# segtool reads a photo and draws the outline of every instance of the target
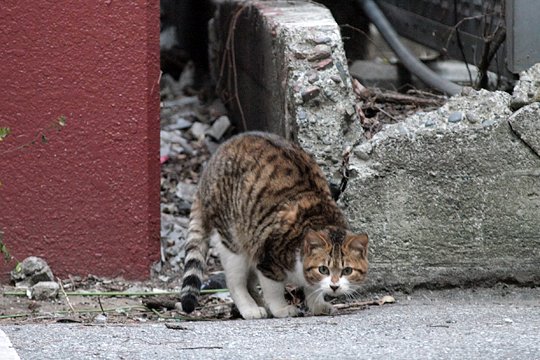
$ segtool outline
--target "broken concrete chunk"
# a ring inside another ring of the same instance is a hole
[[[53,281],[42,281],[37,283],[30,288],[30,298],[36,300],[46,300],[55,299],[58,295],[58,293],[60,288],[59,284]]]
[[[176,188],[176,193],[177,197],[186,201],[189,203],[192,203],[197,189],[197,186],[193,184],[185,183],[178,183],[177,187]]]
[[[205,135],[207,130],[209,129],[209,125],[199,122],[194,122],[190,130],[193,136],[198,139],[202,139]]]
[[[206,132],[206,134],[210,136],[214,139],[218,141],[220,140],[230,127],[231,123],[228,117],[229,116],[224,115],[216,119],[212,125]]]
[[[529,105],[524,106],[510,117],[509,123],[513,131],[519,138],[525,144],[540,157],[540,103],[534,103]]]
[[[516,84],[513,91],[511,103],[512,109],[516,110],[528,104],[540,101],[540,63],[536,64],[526,71],[520,73],[520,79]]]
[[[53,281],[54,279],[52,272],[46,261],[38,257],[28,257],[21,262],[11,273],[11,280],[15,283],[17,287],[30,287],[35,284],[42,281]]]
[[[168,130],[183,130],[188,128],[192,126],[192,122],[188,120],[181,116],[177,115],[172,120],[175,122],[165,127]]]
[[[340,198],[353,230],[367,231],[372,239],[377,239],[370,248],[373,254],[367,286],[383,283],[387,286],[400,286],[407,283],[431,283],[441,286],[488,279],[495,281],[509,277],[518,282],[532,281],[540,276],[540,253],[532,251],[540,246],[540,125],[538,118],[540,103],[528,105],[513,115],[509,107],[510,95],[500,92],[473,91],[467,96],[457,96],[450,99],[446,105],[436,111],[414,115],[401,124],[389,125],[370,139],[371,149],[365,144],[355,147],[349,160],[350,175],[347,188]],[[451,124],[446,121],[457,113],[467,114],[467,118],[474,118],[474,124],[464,120]],[[426,127],[427,121],[433,121],[433,126]]]

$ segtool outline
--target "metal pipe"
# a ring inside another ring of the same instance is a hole
[[[378,6],[373,0],[356,0],[370,20],[377,28],[385,40],[405,67],[427,85],[441,91],[446,94],[451,96],[461,93],[462,87],[450,81],[443,78],[434,72],[417,58],[410,50],[403,45],[396,32]]]

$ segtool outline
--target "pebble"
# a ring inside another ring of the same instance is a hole
[[[176,123],[167,126],[166,129],[169,130],[182,130],[190,128],[192,126],[192,122],[182,117],[178,117],[174,120],[175,122]]]
[[[476,114],[472,112],[467,112],[465,116],[466,116],[467,121],[472,124],[475,124],[480,122],[479,116]]]
[[[32,256],[25,259],[11,272],[11,280],[15,283],[17,287],[30,287],[42,281],[53,281],[54,277],[52,272],[46,261],[41,258]]]
[[[308,82],[312,84],[319,80],[319,76],[317,72],[315,71],[310,71],[306,73],[307,78]]]
[[[342,82],[342,80],[340,76],[336,75],[332,75],[331,74],[330,79],[336,83],[338,83],[338,84]]]
[[[327,45],[319,45],[315,46],[313,54],[309,57],[308,56],[308,61],[316,61],[326,59],[330,57],[331,55],[331,47]]]
[[[192,203],[197,189],[197,185],[191,184],[181,182],[177,184],[176,189],[176,196],[181,199],[189,203]]]
[[[492,119],[487,119],[489,120],[485,120],[482,122],[482,126],[484,127],[488,127],[493,125],[497,122],[496,121]]]
[[[94,318],[94,322],[99,324],[103,324],[107,322],[107,316],[104,314],[99,314]]]
[[[318,35],[314,37],[313,36],[312,41],[316,44],[328,44],[332,42],[332,40],[329,36],[325,35]]]
[[[201,287],[202,290],[223,289],[227,288],[224,272],[219,271],[209,275],[208,280],[203,283]]]
[[[328,68],[333,65],[333,60],[330,58],[328,58],[317,63],[314,67],[318,70],[323,70]]]
[[[37,300],[44,300],[55,299],[58,295],[59,290],[60,288],[59,284],[53,281],[41,281],[31,287],[30,292],[30,298]]]
[[[190,130],[194,137],[198,139],[202,139],[205,135],[207,130],[209,129],[209,125],[198,122],[194,122]]]
[[[432,127],[436,125],[436,121],[433,119],[429,119],[424,123],[425,127]]]
[[[224,115],[216,119],[212,125],[206,132],[206,133],[214,139],[218,141],[220,140],[230,127],[231,123],[228,117],[229,116]]]
[[[450,114],[448,118],[448,122],[453,123],[457,123],[459,122],[463,119],[464,115],[462,112],[458,111]]]
[[[316,97],[320,94],[320,88],[316,86],[312,86],[308,87],[303,91],[301,95],[304,102],[306,102]]]

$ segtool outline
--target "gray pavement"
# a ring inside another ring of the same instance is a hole
[[[124,326],[116,325],[94,326],[59,324],[43,324],[0,327],[9,337],[21,359],[256,359],[495,359],[540,359],[540,289],[527,289],[499,287],[495,289],[430,291],[415,292],[411,295],[396,295],[397,303],[360,310],[352,314],[329,317],[311,317],[288,319],[217,321],[180,323],[184,329],[173,330],[160,323]]]

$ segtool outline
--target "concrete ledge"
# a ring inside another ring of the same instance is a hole
[[[500,281],[525,284],[540,284],[540,160],[540,156],[533,149],[535,139],[540,138],[538,115],[540,111],[538,104],[529,105],[513,115],[509,107],[511,97],[507,94],[481,91],[453,98],[442,108],[434,112],[415,115],[402,124],[389,126],[370,141],[356,147],[351,158],[352,175],[342,200],[353,226],[369,231],[373,239],[372,252],[371,285],[404,288],[423,286],[440,287]]]

